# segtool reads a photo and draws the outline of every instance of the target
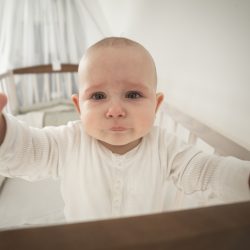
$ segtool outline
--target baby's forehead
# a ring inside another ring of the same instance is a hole
[[[83,57],[80,63],[79,68],[79,74],[80,80],[85,76],[89,75],[92,69],[97,69],[105,70],[105,66],[110,63],[115,67],[117,62],[122,63],[126,65],[131,64],[131,67],[129,67],[133,73],[134,69],[133,66],[140,68],[147,68],[150,75],[153,74],[154,78],[152,85],[155,87],[157,83],[156,68],[152,57],[146,49],[142,46],[135,44],[130,45],[124,44],[118,44],[116,45],[110,45],[94,46],[89,48]],[[146,65],[148,66],[141,66]]]
[[[103,39],[96,43],[90,47],[89,47],[87,51],[104,48],[116,48],[120,49],[131,48],[139,48],[145,50],[143,51],[147,51],[141,44],[137,42],[126,38],[111,37],[109,38]]]
[[[83,58],[85,58],[85,60],[90,60],[94,58],[100,59],[104,53],[106,58],[110,57],[114,53],[118,55],[125,56],[125,58],[127,54],[133,54],[137,56],[138,57],[144,57],[144,60],[149,60],[153,62],[151,63],[154,63],[150,54],[142,47],[135,45],[119,45],[115,46],[104,46],[92,47],[86,51],[86,52]]]

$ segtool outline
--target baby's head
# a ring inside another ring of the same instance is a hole
[[[81,60],[79,67],[79,94],[72,97],[74,103],[78,111],[86,133],[100,141],[105,146],[115,153],[123,154],[138,145],[143,137],[149,132],[153,125],[156,112],[163,99],[163,95],[156,92],[157,79],[155,65],[153,59],[148,51],[143,46],[136,42],[125,38],[115,37],[109,37],[98,42],[89,48]]]

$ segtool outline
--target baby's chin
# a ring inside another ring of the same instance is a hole
[[[123,150],[128,151],[134,148],[141,142],[141,138],[133,140],[116,141],[118,140],[98,140],[99,142],[105,146],[110,149],[115,149],[115,148],[119,150],[120,149],[125,149]]]
[[[112,146],[125,146],[129,144],[133,143],[133,141],[129,141],[123,140],[125,141],[117,140],[100,140],[99,138],[98,142],[99,140],[102,144],[106,144]]]

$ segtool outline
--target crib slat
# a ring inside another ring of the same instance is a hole
[[[58,98],[62,97],[62,91],[61,87],[60,78],[59,74],[56,73],[55,75],[56,89],[56,98]]]
[[[44,92],[43,99],[42,99],[45,103],[47,100],[47,103],[50,99],[51,93],[50,89],[49,76],[48,74],[44,74],[43,76],[44,88]]]
[[[64,74],[65,81],[66,83],[65,82],[66,86],[66,93],[68,98],[69,98],[71,97],[73,93],[72,92],[73,88],[72,90],[73,86],[73,82],[70,74]]]
[[[7,107],[7,112],[9,112],[15,115],[16,114],[17,114],[19,109],[17,95],[16,87],[15,82],[14,76],[12,71],[9,71],[5,77],[3,81],[3,88],[4,92],[8,97],[10,101],[8,102]]]
[[[190,132],[188,139],[188,143],[194,145],[196,144],[197,138],[197,137],[194,133]]]
[[[34,102],[37,103],[39,102],[39,95],[38,84],[37,77],[36,77],[33,75],[31,75],[31,81],[33,92],[34,98]]]

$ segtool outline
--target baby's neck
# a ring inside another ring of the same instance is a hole
[[[141,138],[137,140],[124,145],[112,145],[102,141],[98,141],[103,145],[113,153],[122,155],[125,154],[134,148],[141,142]]]

